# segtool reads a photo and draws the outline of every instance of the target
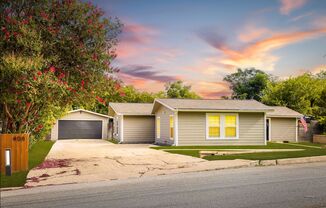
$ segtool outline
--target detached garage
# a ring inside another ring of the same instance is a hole
[[[54,126],[51,131],[51,140],[72,139],[108,139],[109,122],[110,116],[105,115],[81,109],[77,110],[71,111],[66,115],[58,120],[56,122]]]

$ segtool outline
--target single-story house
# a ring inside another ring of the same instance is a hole
[[[108,116],[85,110],[79,110],[71,111],[56,122],[51,132],[51,139],[71,139],[75,138],[100,139],[112,138],[122,143],[153,143],[167,145],[185,146],[190,145],[265,145],[267,141],[298,141],[298,119],[303,116],[297,112],[285,107],[271,106],[267,106],[255,100],[221,100],[199,99],[155,99],[154,103],[109,103]]]
[[[109,103],[109,116],[113,116],[113,133],[112,137],[121,143],[154,143],[155,133],[155,116],[151,113],[153,104],[149,103]]]
[[[109,130],[109,123],[111,116],[105,115],[82,109],[70,111],[69,110],[68,114],[56,121],[51,131],[51,140],[70,139],[107,139]]]
[[[298,125],[299,125],[298,121],[303,115],[293,110],[286,107],[277,106],[273,106],[271,107],[275,110],[273,111],[267,112],[266,116],[267,118],[266,122],[267,128],[267,140],[270,141],[286,141],[297,142],[298,140]]]
[[[192,99],[155,99],[152,112],[155,116],[156,124],[155,143],[162,144],[182,146],[191,145],[262,145],[266,144],[266,113],[273,110],[272,108],[254,100],[208,100],[202,99],[198,100]]]

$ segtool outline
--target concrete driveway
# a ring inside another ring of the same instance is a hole
[[[230,167],[239,167],[250,166],[251,162],[246,160],[226,161],[208,161],[198,158],[176,154],[172,154],[158,150],[150,149],[148,144],[113,144],[107,141],[99,140],[83,140],[59,140],[53,146],[44,163],[30,171],[27,177],[26,187],[59,184],[75,183],[90,182],[106,180],[112,180],[170,174],[188,172],[210,170],[222,169]]]

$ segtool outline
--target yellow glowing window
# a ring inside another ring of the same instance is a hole
[[[220,116],[218,115],[209,115],[208,118],[208,127],[209,133],[208,131],[209,137],[220,137]]]
[[[226,115],[225,118],[225,137],[235,137],[238,135],[236,135],[237,119],[236,115]]]
[[[174,117],[172,116],[170,116],[170,123],[169,121],[170,125],[170,138],[174,138]]]
[[[157,117],[156,120],[156,137],[159,138],[160,138],[160,117]]]

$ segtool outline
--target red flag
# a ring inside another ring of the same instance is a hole
[[[306,122],[304,118],[302,116],[300,119],[300,122],[304,128],[304,129],[305,134],[308,130],[308,127]]]

